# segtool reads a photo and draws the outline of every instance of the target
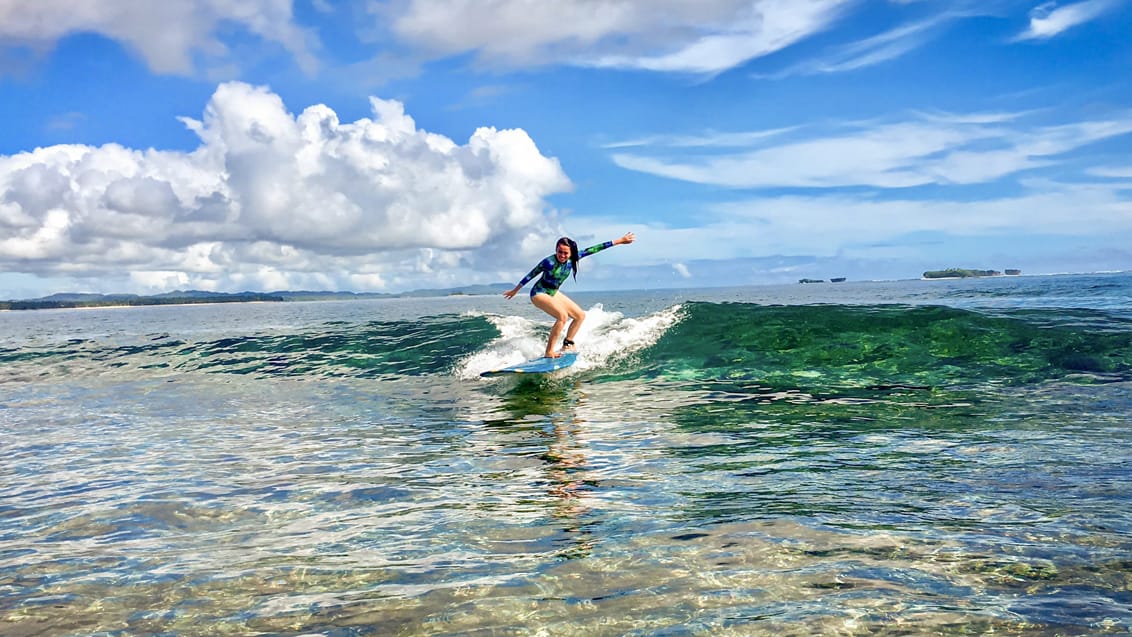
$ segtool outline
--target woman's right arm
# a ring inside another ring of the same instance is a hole
[[[509,299],[513,298],[526,284],[537,276],[542,272],[544,266],[545,260],[539,262],[514,288],[508,291],[504,292],[504,296]]]

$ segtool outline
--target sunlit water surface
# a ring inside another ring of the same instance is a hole
[[[480,298],[16,312],[0,313],[0,635],[612,635],[1119,634],[1132,632],[1132,371],[1129,367],[1128,275],[1097,278],[1108,292],[1058,278],[949,283],[908,282],[627,294],[613,299],[577,294],[591,310],[580,365],[545,378],[481,380],[478,371],[538,353],[548,322],[519,301]]]

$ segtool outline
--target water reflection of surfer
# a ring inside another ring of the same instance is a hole
[[[485,421],[489,426],[507,431],[537,431],[539,446],[545,445],[545,449],[537,455],[543,464],[545,489],[551,516],[561,524],[561,531],[569,537],[570,546],[557,554],[566,558],[584,557],[591,552],[596,541],[584,517],[590,510],[586,502],[594,482],[587,478],[588,468],[587,448],[579,438],[586,422],[576,415],[576,403],[585,399],[579,384],[548,383],[543,378],[523,381],[504,396],[503,403],[509,416],[505,419]],[[532,426],[532,417],[537,417],[538,425]]]
[[[551,482],[548,493],[557,498],[554,517],[568,521],[565,531],[574,535],[574,545],[564,557],[584,557],[593,549],[594,541],[581,518],[589,510],[584,501],[588,495],[589,487],[584,477],[587,466],[587,458],[577,438],[580,423],[574,421],[554,422],[553,438],[544,457],[548,463],[547,475]]]

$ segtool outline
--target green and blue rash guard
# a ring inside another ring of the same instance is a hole
[[[551,255],[538,263],[519,283],[520,289],[541,273],[541,277],[532,288],[530,294],[532,298],[538,294],[543,293],[553,296],[573,272],[573,264],[570,259],[563,263],[559,263],[555,255]],[[613,241],[607,241],[601,244],[595,245],[580,251],[578,255],[579,260],[613,246]]]

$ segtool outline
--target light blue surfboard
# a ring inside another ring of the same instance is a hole
[[[557,358],[542,357],[500,369],[486,371],[481,373],[483,377],[510,374],[534,374],[550,372],[568,367],[574,364],[577,358],[577,352],[564,352],[561,357]]]

